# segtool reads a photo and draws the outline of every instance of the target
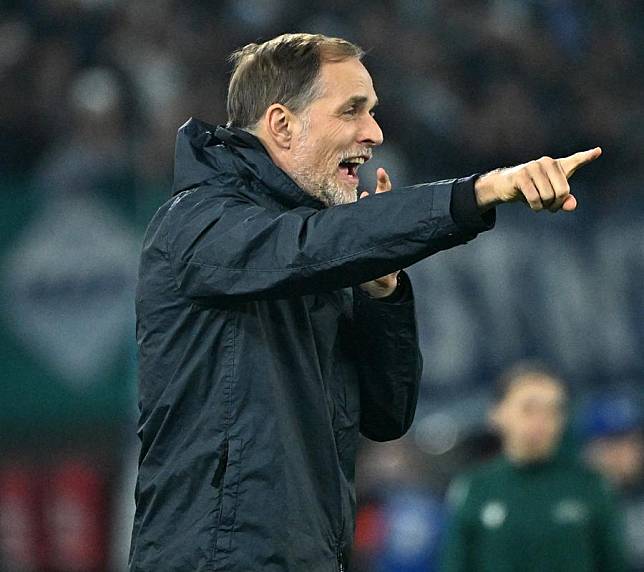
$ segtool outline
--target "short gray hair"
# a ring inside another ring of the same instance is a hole
[[[260,44],[251,43],[236,51],[231,55],[230,60],[234,65],[228,88],[227,105],[228,125],[252,130],[270,105],[280,103],[295,113],[299,113],[320,95],[317,81],[321,64],[327,61],[341,61],[351,58],[361,59],[365,52],[358,46],[346,40],[317,34],[298,33],[282,35]]]

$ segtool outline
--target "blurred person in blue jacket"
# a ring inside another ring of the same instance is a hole
[[[585,437],[584,456],[587,462],[604,476],[617,490],[625,523],[627,553],[630,569],[634,572],[644,572],[644,439],[642,414],[637,402],[627,394],[602,395],[592,400],[583,415],[583,429]]]

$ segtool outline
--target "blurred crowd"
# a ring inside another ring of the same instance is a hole
[[[644,132],[644,3],[639,0],[436,0],[305,1],[287,0],[0,0],[0,186],[10,198],[28,188],[32,202],[6,201],[14,225],[44,198],[61,197],[37,239],[23,240],[20,233],[0,235],[0,249],[10,254],[10,311],[18,313],[24,290],[25,308],[67,304],[65,312],[5,318],[23,342],[25,323],[40,336],[25,359],[41,365],[51,362],[58,379],[71,379],[69,396],[92,385],[87,380],[106,367],[99,357],[127,330],[129,351],[108,354],[126,365],[114,373],[129,405],[119,419],[129,436],[102,429],[109,414],[96,414],[96,432],[112,451],[100,463],[84,453],[77,460],[47,460],[50,476],[44,477],[39,465],[0,465],[0,570],[122,571],[132,503],[131,478],[135,453],[126,462],[121,451],[133,440],[134,396],[130,303],[138,236],[171,189],[175,132],[191,115],[214,124],[224,123],[229,54],[237,47],[290,31],[318,32],[346,38],[363,46],[380,101],[376,114],[386,138],[373,166],[365,166],[363,184],[371,185],[375,166],[386,166],[396,186],[465,175],[548,155],[560,156],[601,144],[605,157],[592,168],[593,204],[604,213],[642,203]],[[382,445],[364,442],[358,468],[359,508],[354,569],[366,572],[435,570],[449,512],[443,498],[454,475],[501,452],[499,437],[485,421],[491,398],[484,390],[479,400],[454,392],[452,401],[428,408],[425,394],[412,432],[400,442]],[[640,375],[624,394],[600,384],[577,396],[562,447],[603,474],[621,498],[633,570],[644,570],[644,496]],[[52,249],[83,248],[54,300],[50,288],[26,288],[60,279],[63,257],[49,268]],[[55,496],[52,534],[43,532],[43,510],[33,508],[35,491]],[[0,420],[11,417],[14,427],[30,427],[30,414],[0,403]],[[58,341],[72,310],[79,312],[67,329],[76,332],[72,349],[46,350]],[[51,392],[39,401],[38,418],[45,430],[57,426],[54,415],[47,426],[47,403],[57,403]],[[95,196],[128,221],[129,228],[84,201]],[[45,534],[58,552],[58,559],[30,551]],[[17,387],[28,377],[43,376],[21,364],[8,372]],[[60,221],[67,215],[68,233],[49,243]],[[642,296],[626,287],[619,293],[635,307]],[[50,331],[35,326],[45,315],[58,325]],[[22,353],[4,341],[6,355],[17,361]],[[84,243],[83,228],[92,227],[95,245]],[[29,518],[40,523],[31,535]],[[468,418],[459,430],[452,420]],[[72,291],[70,284],[83,284],[82,292]],[[0,445],[12,441],[0,431]],[[69,206],[83,204],[75,216]]]
[[[342,1],[246,0],[181,2],[170,0],[127,2],[120,0],[4,0],[0,20],[0,170],[18,176],[35,174],[54,186],[69,188],[83,179],[135,180],[140,184],[167,184],[172,172],[173,140],[177,127],[192,115],[216,124],[225,122],[225,94],[229,68],[226,58],[234,48],[290,30],[313,31],[343,36],[363,46],[382,104],[377,113],[388,144],[382,159],[395,164],[398,182],[425,180],[498,166],[499,159],[509,164],[549,153],[555,155],[601,144],[610,160],[599,166],[595,176],[624,185],[642,177],[641,149],[644,142],[644,112],[641,102],[644,75],[641,38],[644,22],[642,3],[635,0],[596,2],[573,0],[471,0],[424,2],[413,0],[372,1],[367,4]],[[123,194],[135,187],[118,187]]]

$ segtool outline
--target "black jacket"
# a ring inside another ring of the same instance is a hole
[[[387,299],[371,299],[357,285],[409,265],[438,251],[461,243],[493,225],[494,213],[481,218],[475,210],[472,179],[425,184],[368,197],[355,203],[328,208],[302,190],[272,162],[257,138],[243,131],[210,126],[191,119],[178,134],[174,197],[157,211],[144,238],[136,302],[139,355],[141,449],[130,563],[130,571],[278,571],[335,572],[351,544],[354,525],[354,465],[359,432],[371,439],[382,441],[401,437],[411,425],[416,405],[422,362],[418,346],[413,295],[408,277],[402,272],[398,289]]]

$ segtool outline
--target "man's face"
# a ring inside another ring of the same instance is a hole
[[[559,443],[565,420],[565,395],[563,389],[556,381],[544,376],[531,375],[516,381],[495,411],[493,418],[502,434],[506,454],[514,460],[525,462],[544,460],[550,457]]]
[[[288,169],[289,175],[307,192],[319,198],[328,206],[353,202],[357,201],[358,167],[372,156],[372,147],[382,144],[383,138],[382,131],[373,116],[373,109],[378,102],[369,73],[356,57],[339,62],[326,62],[322,64],[318,80],[321,95],[299,114],[300,127],[294,135]]]

